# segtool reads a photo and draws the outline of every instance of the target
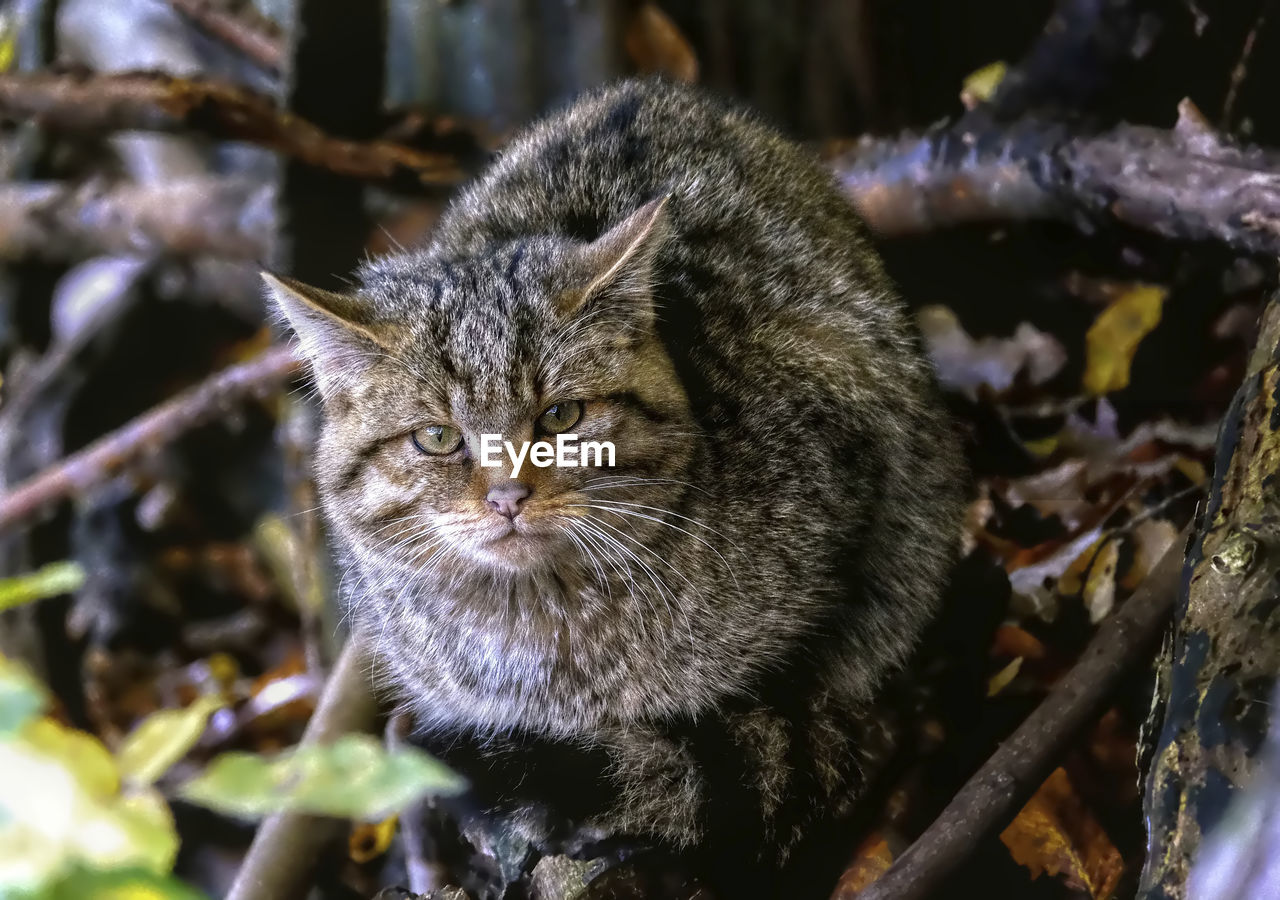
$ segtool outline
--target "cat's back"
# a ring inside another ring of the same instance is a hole
[[[671,197],[670,214],[676,239],[686,244],[735,246],[743,257],[753,252],[774,256],[814,249],[787,246],[788,240],[830,240],[844,250],[865,248],[862,225],[848,203],[840,196],[830,173],[809,153],[760,120],[753,112],[697,88],[656,79],[623,81],[592,92],[516,136],[486,173],[460,194],[442,220],[432,239],[438,251],[463,256],[482,252],[486,245],[542,233],[591,240],[650,199]],[[881,277],[872,253],[864,249],[871,277]]]

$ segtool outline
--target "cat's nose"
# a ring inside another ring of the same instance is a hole
[[[500,514],[510,519],[514,519],[519,513],[521,504],[530,495],[530,488],[518,480],[509,480],[490,489],[486,498],[486,504]]]

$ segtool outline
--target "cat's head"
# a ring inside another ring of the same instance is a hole
[[[684,490],[696,438],[688,401],[657,334],[653,284],[666,229],[664,201],[649,203],[589,243],[548,236],[518,240],[463,259],[448,259],[434,249],[385,257],[362,268],[360,288],[340,295],[267,275],[271,293],[310,361],[327,412],[317,458],[317,474],[330,519],[349,550],[386,571],[523,571],[572,566],[624,568],[661,538],[659,521]],[[602,446],[582,459],[566,447],[565,456],[580,466],[536,466],[537,443],[577,434],[579,451],[592,442]],[[480,465],[486,434],[501,442]],[[532,443],[517,472],[507,444],[518,454]]]

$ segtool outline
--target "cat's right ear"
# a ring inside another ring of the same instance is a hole
[[[297,336],[303,353],[310,360],[321,395],[329,398],[342,379],[349,379],[363,371],[384,348],[374,331],[367,310],[358,298],[318,288],[290,278],[261,272],[270,297]]]

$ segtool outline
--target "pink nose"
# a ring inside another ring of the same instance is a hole
[[[515,480],[509,480],[491,488],[486,497],[486,504],[500,514],[510,519],[514,519],[519,513],[521,504],[530,493],[530,489],[524,484]]]

